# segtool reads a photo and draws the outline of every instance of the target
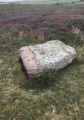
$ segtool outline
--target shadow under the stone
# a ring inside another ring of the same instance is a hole
[[[19,58],[19,63],[21,63],[21,69],[25,74],[26,78],[29,79],[29,77],[26,71],[21,58]]]
[[[20,57],[19,61],[21,64],[21,69],[25,74],[26,78],[24,81],[23,80],[21,84],[20,82],[20,87],[26,90],[34,90],[38,91],[50,88],[50,87],[54,86],[54,85],[56,81],[56,76],[57,72],[53,70],[51,70],[41,73],[41,74],[30,78],[27,73]]]
[[[58,71],[53,70],[49,70],[46,72],[41,73],[40,75],[33,78],[29,78],[27,73],[26,72],[25,68],[24,67],[21,59],[19,60],[21,64],[21,68],[23,72],[24,72],[27,79],[24,80],[22,84],[20,84],[20,87],[28,91],[28,90],[32,90],[36,92],[36,93],[44,90],[49,89],[54,87],[55,83],[58,84],[60,84],[58,83],[64,79],[62,79],[64,75],[65,74],[67,73],[65,72],[69,72],[69,68],[78,66],[79,65],[83,63],[84,62],[77,59],[74,59],[73,62],[64,68]]]

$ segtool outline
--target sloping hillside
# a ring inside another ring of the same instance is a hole
[[[27,4],[50,4],[63,3],[67,3],[78,2],[80,0],[21,0],[23,1],[19,1],[16,3]]]
[[[9,2],[0,2],[0,5],[9,4],[11,3]]]

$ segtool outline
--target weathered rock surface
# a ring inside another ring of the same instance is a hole
[[[21,48],[20,51],[21,58],[24,66],[28,75],[31,76],[36,75],[44,71],[44,70],[53,69],[58,70],[63,68],[72,62],[72,61],[75,57],[76,56],[76,52],[74,48],[64,44],[63,42],[57,40],[53,40],[51,41],[47,41],[47,42],[43,44],[39,44],[32,46],[26,46]]]

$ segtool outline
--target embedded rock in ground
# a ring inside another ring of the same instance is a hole
[[[70,45],[66,45],[62,42],[57,40],[54,40],[50,41],[45,42],[47,43],[34,45],[32,47],[32,45],[30,46],[26,46],[21,48],[20,51],[21,58],[26,71],[29,76],[33,76],[34,74],[34,76],[44,71],[45,70],[47,71],[49,69],[55,69],[56,71],[61,69],[63,68],[72,62],[72,61],[75,57],[76,56],[76,52],[74,48],[69,46]]]

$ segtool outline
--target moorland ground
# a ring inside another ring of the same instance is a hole
[[[16,3],[25,4],[57,4],[60,3],[58,4],[63,3],[65,4],[66,3],[76,3],[80,1],[84,2],[82,1],[84,0],[68,0],[70,1],[64,0],[23,0],[21,1],[16,1]]]
[[[84,7],[82,4],[74,5],[18,5],[13,4],[9,5],[0,5],[0,119],[3,120],[84,120],[84,83]],[[32,79],[29,79],[26,74],[21,62],[19,52],[20,47],[27,45],[33,44],[42,43],[48,40],[52,40],[53,39],[59,39],[65,43],[70,45],[76,49],[77,55],[74,61],[69,65],[65,68],[57,72],[50,70],[44,73],[39,76]]]

